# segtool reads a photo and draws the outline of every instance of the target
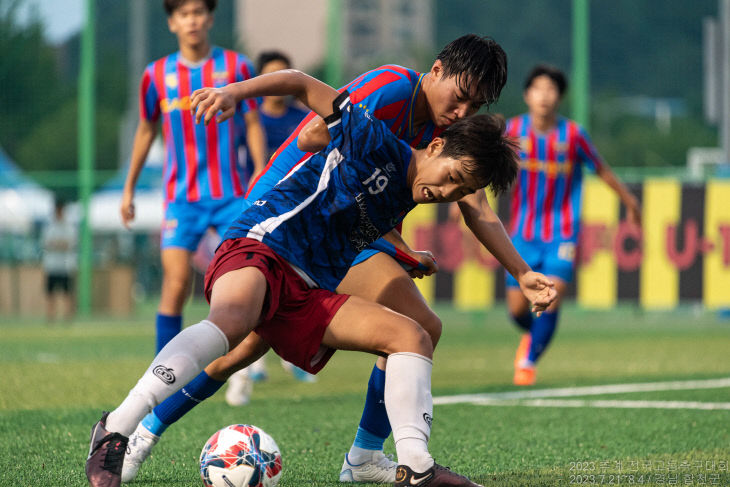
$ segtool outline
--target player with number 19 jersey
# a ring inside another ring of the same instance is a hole
[[[296,166],[272,191],[262,194],[231,226],[223,239],[249,238],[261,241],[296,268],[309,285],[334,291],[349,269],[355,256],[382,235],[392,230],[415,205],[406,176],[412,153],[411,148],[392,134],[384,123],[374,119],[370,113],[359,105],[354,105],[348,92],[343,92],[334,103],[335,112],[326,119],[332,141],[327,147]]]
[[[383,122],[396,137],[414,148],[420,148],[442,133],[444,129],[437,127],[430,119],[415,131],[413,119],[416,101],[421,89],[421,82],[426,73],[422,73],[397,65],[384,65],[361,75],[340,90],[349,92],[352,104],[369,113]],[[301,129],[316,116],[311,111],[286,141],[272,156],[264,171],[252,182],[246,197],[249,203],[258,199],[291,171],[294,167],[310,158],[312,154],[300,150],[297,146],[297,138]],[[353,261],[352,265],[362,262],[378,251],[371,249],[366,249]]]

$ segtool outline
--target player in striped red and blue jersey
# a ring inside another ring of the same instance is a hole
[[[161,231],[162,290],[156,321],[156,351],[181,330],[183,304],[189,292],[191,280],[191,256],[207,229],[212,227],[221,235],[240,211],[251,172],[239,163],[239,149],[247,147],[256,168],[260,170],[265,162],[265,137],[260,124],[255,99],[240,104],[233,119],[217,126],[204,127],[194,124],[190,111],[190,96],[196,89],[221,86],[255,76],[251,62],[241,54],[210,45],[208,33],[213,24],[214,0],[164,0],[169,29],[178,37],[179,51],[149,64],[143,74],[140,87],[140,116],[120,210],[125,227],[134,219],[134,193],[137,180],[161,121],[165,155],[163,174],[164,221]]]
[[[637,200],[617,178],[601,158],[585,130],[575,122],[559,115],[557,110],[567,85],[566,77],[558,69],[547,65],[538,65],[530,72],[524,85],[524,99],[529,112],[511,119],[507,123],[506,134],[519,140],[521,169],[514,187],[511,204],[511,235],[515,246],[531,267],[549,276],[556,284],[560,296],[572,280],[578,240],[583,177],[585,169],[593,171],[615,191],[626,206],[629,221],[640,224],[640,210]],[[531,385],[535,383],[535,364],[549,343],[556,329],[559,306],[558,300],[541,317],[533,318],[514,277],[507,275],[507,300],[509,312],[517,325],[525,331],[516,355],[514,381],[516,385]]]
[[[354,104],[384,122],[390,131],[413,147],[426,145],[454,122],[475,113],[481,106],[496,101],[506,81],[506,55],[499,45],[491,39],[469,34],[456,39],[443,48],[429,71],[423,73],[395,65],[386,65],[363,74],[345,86]],[[336,291],[375,301],[411,318],[428,332],[434,345],[439,341],[442,327],[441,321],[429,307],[406,270],[389,255],[369,248],[360,253]],[[165,428],[210,394],[230,377],[230,385],[245,393],[245,374],[230,375],[243,366],[250,364],[257,351],[253,333],[233,351],[208,366],[202,374],[183,389],[194,401],[179,393],[159,405],[139,426],[130,439],[130,454],[125,461],[125,470],[136,472]],[[396,464],[383,454],[383,445],[391,430],[383,403],[385,359],[379,358],[372,371],[362,417],[352,448],[344,458],[340,481],[393,482]],[[313,155],[297,147],[300,134],[307,138],[320,121],[311,113],[272,157],[265,170],[249,189],[248,201],[255,201],[274,186],[295,167]],[[469,228],[486,248],[503,263],[511,258],[495,247],[495,237],[506,233],[501,223],[489,206],[484,191],[478,191],[459,200],[459,207]],[[431,273],[437,268],[429,253],[412,251],[403,241],[397,231],[388,235],[402,251],[427,267]],[[415,269],[411,274],[420,277],[425,273]],[[519,269],[512,267],[509,271],[519,277]]]

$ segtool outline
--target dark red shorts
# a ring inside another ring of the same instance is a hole
[[[205,295],[209,302],[213,285],[217,279],[228,272],[247,267],[255,267],[263,273],[268,284],[267,294],[261,314],[261,321],[254,331],[273,348],[279,356],[305,370],[314,374],[321,370],[336,350],[321,345],[325,330],[338,310],[349,297],[321,289],[311,289],[287,262],[266,245],[256,240],[244,238],[223,241],[207,270],[205,277]]]

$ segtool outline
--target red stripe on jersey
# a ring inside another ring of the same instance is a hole
[[[405,68],[401,66],[390,64],[392,65],[385,65],[377,69],[386,69],[390,70],[395,71],[407,77],[410,77],[410,72]],[[416,76],[419,77],[421,73],[416,73]]]
[[[143,77],[140,85],[139,102],[139,112],[142,119],[149,120],[151,119],[151,115],[147,112],[146,103],[146,99],[149,88],[152,83],[152,79],[149,74],[148,70],[144,70]],[[159,105],[157,105],[155,111],[155,112],[152,116],[159,114]]]
[[[555,192],[558,164],[556,158],[556,153],[555,146],[557,142],[558,131],[553,129],[548,137],[547,144],[546,172],[545,185],[546,185],[544,202],[542,212],[543,212],[542,239],[545,243],[552,241],[553,235],[553,220],[554,216],[553,207]]]
[[[211,198],[221,198],[223,195],[221,176],[221,160],[219,152],[218,135],[218,123],[209,123],[206,127],[206,160],[208,172]],[[210,59],[204,65],[202,70],[203,84],[204,87],[215,87],[213,79],[214,60]]]
[[[599,170],[603,164],[601,159],[595,153],[593,149],[588,143],[586,139],[580,135],[580,132],[577,132],[577,136],[578,142],[583,151],[588,159],[594,164],[594,169]]]
[[[165,119],[162,125],[163,137],[166,147],[167,158],[165,166],[166,170],[164,176],[165,180],[165,201],[170,201],[174,200],[176,187],[177,169],[178,162],[174,146],[174,142],[170,128],[169,112],[162,115]],[[165,57],[155,62],[154,67],[154,82],[159,94],[159,99],[164,99],[168,98],[167,89],[165,82],[165,66],[169,57]],[[157,109],[159,111],[159,103]]]
[[[182,121],[186,170],[186,175],[187,201],[193,202],[200,200],[200,194],[198,184],[197,166],[198,162],[197,147],[192,115],[190,110],[182,109],[179,112]],[[180,100],[189,99],[191,92],[191,82],[189,69],[183,64],[178,61],[179,85],[179,89],[178,96]]]
[[[568,121],[567,131],[568,145],[568,156],[566,162],[568,169],[567,176],[565,180],[563,200],[561,204],[561,236],[566,239],[571,237],[574,216],[571,204],[571,191],[573,172],[576,160],[577,149],[576,145],[577,125],[571,121]]]
[[[530,153],[528,156],[528,166],[527,175],[528,179],[527,192],[527,204],[525,222],[523,230],[523,237],[528,241],[533,240],[535,231],[534,227],[536,210],[537,185],[539,172],[538,170],[530,170],[529,165],[534,164],[537,158],[537,141],[534,131],[530,130],[529,134],[530,146]]]
[[[421,129],[420,131],[415,138],[411,141],[409,145],[415,148],[419,145],[425,134],[425,132],[426,126],[424,125]]]
[[[385,106],[378,109],[373,112],[373,114],[377,119],[382,120],[388,120],[394,118],[401,110],[406,103],[406,100],[401,100]]]
[[[251,72],[248,67],[247,63],[242,60],[241,65],[241,70],[242,80],[247,80],[252,77]],[[256,98],[250,98],[243,101],[247,106],[249,111],[257,110],[257,105]]]
[[[350,93],[350,99],[353,104],[356,104],[366,98],[374,92],[386,85],[401,78],[401,77],[394,73],[387,71],[378,75],[374,78],[366,83],[361,87]]]
[[[251,191],[260,178],[271,168],[283,149],[287,148],[298,135],[304,126],[317,116],[315,112],[310,112],[300,123],[292,133],[272,155],[263,171],[250,182],[249,187],[246,193],[246,197],[247,199]],[[289,171],[297,165],[295,163]]]
[[[229,159],[231,176],[234,195],[239,198],[244,195],[245,191],[238,172],[238,162],[237,147],[234,146],[235,136],[235,124],[233,119],[229,119],[226,123],[228,127],[230,144],[229,145]],[[225,50],[225,64],[229,79],[229,84],[236,82],[236,64],[237,56],[236,52]]]
[[[521,204],[520,206],[521,192],[520,193],[521,186],[519,180],[522,169],[518,173],[517,180],[514,185],[511,206],[510,219],[511,217],[510,231],[510,235],[512,235],[516,232],[520,216]],[[519,135],[522,125],[522,118],[512,119],[512,123],[508,127],[508,135],[518,140],[519,142]]]

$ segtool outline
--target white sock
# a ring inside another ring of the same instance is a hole
[[[107,416],[106,429],[111,432],[118,432],[126,436],[130,435],[144,416],[156,406],[197,376],[209,363],[227,353],[229,344],[227,338],[219,328],[210,321],[205,320],[197,324],[184,329],[169,342],[163,348],[120,406]]]
[[[428,451],[428,447],[433,411],[433,405],[431,391],[431,377],[432,361],[427,357],[413,353],[395,353],[388,356],[386,368],[385,393],[385,406],[392,427],[399,464],[408,466],[415,472],[424,472],[433,466],[434,461]]]

